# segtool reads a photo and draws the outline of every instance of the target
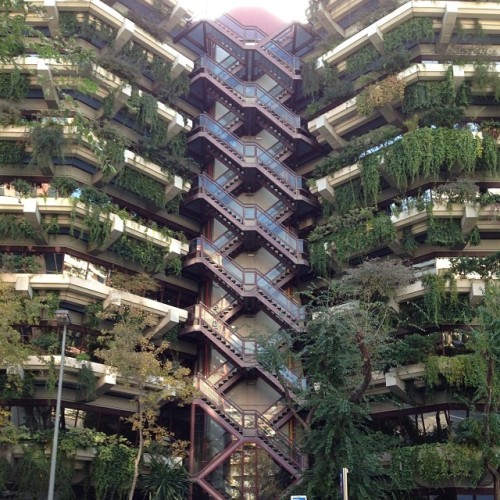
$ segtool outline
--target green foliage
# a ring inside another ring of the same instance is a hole
[[[437,343],[439,339],[437,334],[424,335],[420,334],[412,334],[400,339],[396,339],[386,347],[387,349],[383,356],[384,361],[389,365],[394,366],[403,366],[426,361],[429,356],[435,353]]]
[[[15,69],[8,73],[0,74],[0,99],[12,100],[15,101],[25,98],[29,89],[29,77],[25,74],[21,73],[18,69]]]
[[[96,500],[107,500],[122,499],[126,498],[132,480],[134,469],[133,463],[135,456],[135,451],[124,444],[119,442],[104,446],[100,446],[97,451],[93,466],[93,475],[95,486]]]
[[[452,272],[464,277],[474,273],[477,273],[481,279],[495,278],[500,276],[500,252],[495,253],[484,257],[474,257],[464,256],[451,259],[451,268]]]
[[[419,176],[431,177],[439,175],[440,169],[473,172],[482,153],[482,140],[465,129],[430,128],[426,127],[406,133],[401,140],[394,143],[385,153],[385,167],[387,171],[395,180],[400,189],[405,189],[409,182],[413,182]]]
[[[311,264],[319,274],[324,275],[328,274],[325,265],[325,259],[328,260],[327,253],[332,252],[341,263],[346,263],[354,253],[364,253],[379,246],[387,244],[395,239],[395,230],[389,216],[384,213],[374,213],[371,208],[353,210],[341,216],[332,216],[326,224],[318,227],[309,235]]]
[[[128,260],[137,263],[143,267],[146,272],[158,272],[164,267],[164,250],[160,247],[156,246],[149,242],[145,242],[124,236],[122,236],[119,240],[112,245],[109,250],[114,252],[126,261]]]
[[[434,32],[432,19],[428,17],[415,17],[403,23],[394,29],[384,35],[384,50],[388,53],[393,53],[404,48],[406,44],[410,43],[432,41],[434,40]]]
[[[102,22],[96,18],[91,18],[88,13],[67,12],[65,11],[60,13],[59,20],[60,28],[65,37],[69,37],[75,35],[77,35],[84,39],[89,41],[98,40],[108,43],[112,43],[116,37],[117,30]]]
[[[19,143],[11,141],[0,141],[0,165],[21,164],[23,160],[25,152],[25,148],[24,143]]]
[[[3,272],[26,273],[37,273],[41,271],[40,258],[42,256],[32,255],[23,255],[5,252],[5,253],[0,254],[0,267]]]
[[[32,147],[31,160],[30,165],[37,166],[44,168],[50,166],[53,158],[63,158],[64,137],[62,124],[50,123],[37,124],[31,129],[30,136],[30,142]]]
[[[17,194],[23,197],[28,197],[32,195],[33,193],[33,185],[28,182],[24,179],[19,178],[12,181],[11,184],[14,188]]]
[[[24,495],[28,495],[28,498],[37,498],[47,492],[50,466],[50,456],[46,455],[43,447],[30,444],[32,445],[23,447],[23,454],[17,465],[17,471],[16,478],[19,492]],[[68,500],[74,498],[71,485],[74,463],[63,453],[58,453],[56,468],[56,483],[55,487],[56,493],[61,500]]]
[[[370,68],[372,64],[380,59],[380,54],[372,44],[368,44],[353,54],[348,58],[346,62],[346,73],[350,75],[357,73],[361,71],[366,72],[368,68]]]
[[[167,275],[169,275],[180,276],[182,272],[182,261],[180,257],[176,257],[172,259],[170,259],[166,262],[165,273]]]
[[[30,372],[25,373],[23,378],[16,374],[0,374],[0,398],[3,400],[7,400],[18,399],[24,397],[32,397],[35,391],[34,384],[34,375]]]
[[[426,381],[429,387],[433,387],[437,385],[441,382],[441,377],[445,380],[448,385],[458,390],[468,388],[475,388],[485,384],[486,365],[484,359],[479,358],[474,354],[464,354],[451,357],[441,356],[430,356],[426,362]]]
[[[396,127],[391,125],[385,125],[360,136],[352,138],[340,153],[333,154],[325,158],[316,168],[314,173],[316,178],[322,177],[354,163],[360,159],[365,153],[371,149],[378,149],[386,146],[402,131]]]
[[[474,487],[479,481],[484,473],[484,469],[481,454],[475,449],[469,446],[453,443],[438,443],[400,448],[393,453],[391,464],[391,469],[400,484],[411,488],[419,479],[436,486],[440,486],[440,482],[457,479],[470,481],[470,486]]]
[[[153,456],[149,464],[150,472],[142,476],[141,487],[149,496],[150,500],[182,500],[187,497],[191,481],[187,470],[181,466],[174,466],[165,462],[159,458]]]
[[[403,106],[403,113],[408,114],[422,110],[426,110],[430,108],[441,108],[453,106],[466,107],[469,105],[471,97],[470,87],[467,83],[463,83],[456,92],[453,77],[453,69],[451,65],[447,72],[445,81],[435,82],[431,81],[423,82],[418,82],[405,88],[405,92]]]
[[[357,179],[335,188],[335,194],[332,206],[336,213],[340,215],[345,214],[350,211],[365,205],[365,201],[366,197],[361,180]]]
[[[380,191],[380,175],[379,171],[380,159],[379,155],[375,154],[371,154],[366,156],[360,160],[361,176],[365,205],[370,205],[377,202]]]
[[[79,187],[78,182],[73,179],[66,177],[56,177],[51,180],[50,184],[52,188],[56,190],[59,196],[64,197],[70,197]]]
[[[151,202],[158,207],[165,207],[166,202],[165,195],[165,186],[159,182],[137,171],[127,167],[125,167],[119,174],[116,179],[116,184],[121,187]]]
[[[80,369],[78,373],[78,393],[77,397],[78,401],[94,401],[96,398],[96,377],[94,372],[90,363],[82,362]]]
[[[98,206],[102,208],[108,207],[111,203],[110,198],[103,192],[91,186],[86,186],[81,189],[79,200],[86,205],[91,206]]]
[[[429,245],[433,245],[452,248],[457,246],[461,246],[465,244],[465,241],[462,232],[460,221],[455,219],[437,219],[429,216],[427,230],[427,237],[426,241]]]
[[[36,237],[36,232],[25,218],[19,218],[14,215],[0,214],[0,239],[12,238],[14,240],[18,240],[26,238],[32,238]]]

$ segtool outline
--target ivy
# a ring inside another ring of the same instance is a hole
[[[66,37],[77,35],[90,42],[97,40],[107,43],[111,43],[116,39],[117,30],[104,23],[98,19],[91,17],[88,13],[70,12],[61,12],[59,16],[59,23],[61,31]]]
[[[95,486],[96,499],[101,500],[122,499],[126,498],[133,478],[135,451],[129,447],[122,443],[118,443],[98,447],[93,469],[93,475]]]
[[[81,367],[78,374],[78,378],[77,389],[78,389],[77,398],[78,401],[94,401],[96,398],[96,377],[94,372],[90,363],[82,362]]]
[[[380,59],[380,54],[373,45],[369,44],[356,52],[347,58],[346,65],[346,73],[350,75],[356,74],[361,71],[366,72],[369,67],[376,61]]]
[[[15,69],[8,73],[0,74],[0,99],[3,99],[15,101],[25,98],[29,89],[29,79],[28,75],[22,73],[17,69]]]
[[[472,354],[464,354],[451,357],[441,356],[430,356],[426,362],[426,381],[429,387],[433,387],[441,383],[441,376],[448,385],[458,390],[466,388],[476,388],[485,384],[486,367],[485,362],[482,358]]]
[[[434,32],[432,19],[427,17],[417,17],[405,22],[389,32],[384,34],[384,49],[386,53],[392,53],[406,47],[407,43],[424,42],[430,42],[434,40]]]
[[[373,113],[374,110],[396,101],[403,99],[404,95],[405,83],[403,79],[398,79],[397,75],[391,75],[381,81],[367,87],[358,94],[356,100],[357,108],[359,113],[364,116],[368,116]]]
[[[403,447],[393,452],[391,463],[391,469],[396,479],[397,483],[405,489],[414,487],[416,481],[421,480],[439,487],[441,482],[454,479],[467,480],[472,488],[476,485],[484,474],[484,467],[480,450],[468,446],[449,442],[445,443],[422,444],[417,446]]]
[[[165,191],[165,186],[159,182],[137,171],[127,167],[125,167],[119,174],[116,179],[116,184],[121,187],[151,202],[158,207],[164,208],[166,204]]]
[[[400,128],[390,125],[386,125],[357,137],[352,138],[340,153],[333,154],[325,158],[315,169],[315,177],[319,178],[334,172],[344,167],[352,164],[359,160],[366,152],[372,149],[381,149],[388,146],[401,132]]]
[[[366,156],[360,160],[361,178],[363,189],[365,205],[369,205],[375,203],[378,199],[380,191],[380,172],[379,174],[380,156],[377,154],[372,154]]]
[[[36,237],[36,232],[25,218],[19,218],[14,215],[0,214],[0,239],[12,238],[15,241],[26,238],[32,238]]]
[[[419,176],[430,177],[437,176],[441,169],[471,172],[475,170],[483,151],[482,140],[479,136],[472,134],[468,129],[456,129],[423,127],[409,132],[385,151],[385,167],[387,171],[395,180],[398,187],[404,189]]]
[[[32,157],[30,165],[38,166],[42,168],[49,167],[52,163],[52,159],[56,157],[61,158],[63,157],[64,138],[62,125],[50,122],[45,124],[36,124],[32,129],[30,135],[30,141],[32,148]]]
[[[113,252],[114,252],[123,259],[135,262],[142,266],[146,272],[159,272],[164,267],[164,253],[163,249],[150,243],[123,236],[108,249]]]
[[[375,214],[372,208],[353,210],[342,216],[333,216],[326,224],[315,229],[309,236],[311,260],[312,266],[320,273],[325,274],[325,263],[329,260],[328,253],[333,252],[340,263],[346,263],[351,256],[356,253],[364,253],[379,246],[384,245],[394,240],[396,235],[394,227],[388,215],[384,213]]]
[[[433,245],[452,248],[456,246],[464,245],[465,241],[463,235],[461,226],[459,220],[451,219],[436,219],[429,216],[427,230],[427,237],[426,241],[429,245]]]

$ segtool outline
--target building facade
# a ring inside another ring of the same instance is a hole
[[[301,430],[289,406],[308,384],[299,363],[270,373],[258,360],[267,336],[284,329],[295,334],[306,332],[309,318],[302,292],[322,274],[330,280],[369,257],[401,258],[414,269],[415,282],[397,291],[391,306],[407,323],[393,337],[404,340],[410,334],[435,339],[432,360],[440,377],[430,382],[428,365],[411,359],[371,374],[367,397],[385,396],[372,404],[372,416],[378,431],[390,420],[393,433],[411,446],[443,428],[448,432],[472,411],[456,398],[442,359],[458,359],[485,291],[484,275],[450,273],[450,257],[489,257],[498,250],[497,190],[500,81],[498,75],[500,12],[496,3],[413,0],[409,2],[311,1],[308,26],[283,24],[257,9],[236,10],[215,20],[191,21],[189,12],[175,2],[44,0],[22,9],[13,2],[9,15],[25,27],[10,31],[6,53],[0,52],[0,242],[2,279],[24,300],[37,302],[36,314],[16,322],[16,329],[35,350],[19,368],[3,356],[3,398],[14,422],[35,431],[49,428],[53,411],[49,364],[61,362],[45,345],[55,328],[51,321],[54,308],[68,309],[71,318],[63,398],[66,428],[85,426],[134,439],[132,429],[119,418],[132,415],[139,388],[94,356],[100,337],[124,311],[137,310],[153,318],[145,330],[150,338],[170,341],[168,357],[191,370],[195,393],[191,404],[178,408],[173,394],[160,411],[160,421],[180,438],[190,442],[186,463],[193,481],[191,498],[276,499],[301,479],[307,463],[299,448]],[[484,475],[471,490],[465,481],[443,486],[424,479],[417,485],[422,498],[486,499],[491,493],[491,477]],[[80,373],[91,367],[94,393],[82,395]],[[32,383],[13,395],[6,390],[13,377]],[[315,232],[335,220],[335,231]],[[430,293],[440,297],[428,310]]]

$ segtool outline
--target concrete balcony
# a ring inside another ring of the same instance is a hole
[[[373,44],[379,51],[385,34],[389,32],[404,22],[415,17],[431,17],[434,21],[435,29],[439,34],[438,44],[442,47],[449,43],[457,20],[464,22],[471,20],[480,22],[482,29],[493,34],[498,31],[499,20],[497,5],[493,2],[481,2],[479,6],[466,1],[443,1],[415,0],[407,2],[359,32],[356,24],[346,25],[342,19],[353,14],[359,7],[367,3],[366,0],[331,0],[325,5],[320,4],[316,13],[310,15],[316,18],[315,25],[330,33],[338,33],[347,39],[318,58],[317,68],[321,68],[323,64],[331,65],[337,64],[367,44]]]
[[[138,384],[135,380],[122,376],[116,369],[111,366],[89,361],[81,361],[66,355],[64,361],[64,373],[62,401],[68,403],[81,401],[78,392],[78,375],[83,366],[92,369],[96,379],[96,399],[92,401],[86,401],[86,405],[103,408],[112,408],[132,412],[136,411],[135,398],[141,393]],[[38,355],[29,357],[21,364],[23,373],[29,372],[33,374],[37,382],[46,381],[49,372],[48,367],[52,362],[58,371],[61,361],[61,356]],[[161,381],[152,381],[144,387],[149,392],[164,392],[167,397],[175,397],[175,388],[163,386]],[[47,390],[46,386],[36,384],[34,398],[52,400],[55,392]],[[91,456],[82,455],[82,459],[91,460]]]
[[[21,200],[16,196],[0,196],[0,213],[18,215],[25,218],[38,236],[37,243],[48,245],[50,239],[51,246],[55,244],[52,238],[56,240],[60,237],[48,235],[43,228],[42,221],[44,217],[56,218],[58,223],[62,227],[72,227],[77,230],[85,230],[84,218],[88,212],[88,207],[84,204],[69,198],[28,198]],[[104,242],[98,247],[90,245],[86,250],[92,253],[101,253],[105,251],[122,236],[126,235],[135,239],[162,248],[165,253],[165,260],[186,255],[188,251],[188,244],[173,238],[165,236],[157,230],[152,229],[128,219],[122,219],[119,215],[111,213],[107,214],[102,213],[100,217],[101,223],[110,223],[110,231]],[[3,240],[4,244],[9,242]]]
[[[65,157],[75,157],[95,168],[96,172],[93,174],[88,171],[76,169],[72,166],[58,165],[52,165],[49,169],[53,175],[70,177],[85,184],[96,184],[109,183],[122,169],[117,167],[116,172],[105,176],[100,169],[100,160],[90,145],[89,140],[80,134],[77,128],[72,126],[68,119],[69,125],[64,127],[63,132],[66,143],[65,148]],[[167,173],[160,166],[145,159],[129,150],[124,151],[124,165],[156,181],[165,186],[165,200],[169,201],[182,192],[188,192],[192,184],[178,176]],[[0,129],[0,141],[29,142],[30,127],[24,126],[7,126]],[[3,175],[19,175],[18,166],[1,168]],[[33,169],[29,172],[33,175],[39,175],[44,174],[37,169]],[[25,152],[30,153],[31,149],[28,145]]]
[[[16,67],[21,71],[30,73],[32,86],[41,86],[46,106],[37,105],[40,110],[58,108],[58,94],[57,89],[66,86],[71,87],[77,85],[79,80],[78,70],[75,66],[52,59],[46,59],[34,56],[18,57],[13,64],[3,65],[0,69],[0,73],[10,72]],[[132,95],[132,88],[122,80],[100,66],[94,65],[92,69],[91,79],[99,86],[95,97],[102,101],[109,94],[114,94],[114,104],[112,113],[116,115]],[[192,131],[192,121],[162,102],[157,102],[158,117],[167,124],[169,137],[175,137],[178,133]],[[102,116],[103,109],[94,109],[79,102],[80,111],[89,119],[96,119]],[[34,106],[36,101],[30,99],[24,101],[24,107],[29,110]],[[133,140],[137,138],[129,131],[127,135]],[[140,96],[143,91],[139,91]]]
[[[46,292],[57,292],[61,300],[79,306],[88,306],[97,302],[102,302],[104,310],[111,307],[125,306],[135,308],[158,317],[158,322],[153,329],[154,335],[161,335],[178,324],[187,321],[188,314],[186,310],[175,307],[150,299],[124,291],[118,290],[96,281],[63,274],[4,274],[0,276],[4,282],[13,283],[17,291],[31,297],[35,291],[40,290]]]
[[[47,18],[39,16],[28,21],[38,26],[48,24],[52,37],[59,34],[58,18],[60,12],[74,12],[87,13],[108,26],[117,30],[117,34],[113,45],[117,50],[129,41],[136,42],[153,55],[157,56],[172,64],[172,76],[175,77],[184,72],[188,74],[194,69],[194,63],[171,45],[160,41],[125,17],[116,10],[100,0],[36,0],[30,3],[48,11]],[[172,11],[170,21],[173,27],[182,22],[184,17],[188,14],[186,10],[177,6]]]
[[[357,105],[357,98],[353,97],[347,101],[309,122],[308,127],[310,132],[315,135],[320,143],[327,143],[334,149],[340,149],[345,143],[344,136],[351,133],[381,116],[389,123],[398,123],[402,120],[397,108],[401,105],[401,101],[394,101],[374,110],[368,117],[360,114]],[[397,79],[408,86],[419,81],[440,81],[444,79],[450,65],[437,63],[420,63],[411,66],[397,75]],[[474,73],[474,66],[470,64],[463,66],[453,66],[454,81],[457,88],[466,78],[471,78]],[[477,106],[471,106],[466,111],[466,116],[474,116],[477,120],[478,114],[486,116],[487,110],[479,110]],[[500,73],[500,64],[496,64],[490,71],[494,73]]]

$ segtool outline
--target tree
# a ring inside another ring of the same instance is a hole
[[[159,322],[157,317],[137,309],[119,306],[105,311],[102,315],[102,319],[113,319],[115,323],[112,329],[101,337],[104,346],[94,353],[113,368],[137,390],[136,403],[136,411],[129,419],[133,429],[138,432],[139,443],[134,464],[134,473],[130,484],[129,499],[132,500],[137,485],[140,464],[143,457],[144,448],[153,442],[164,443],[173,436],[168,430],[158,424],[157,419],[160,407],[166,400],[173,399],[184,401],[188,399],[192,392],[192,382],[189,376],[189,370],[177,364],[172,360],[167,358],[168,343],[154,337],[151,328]]]
[[[32,298],[25,297],[15,290],[14,286],[8,283],[0,282],[0,364],[5,365],[16,365],[21,364],[26,357],[34,352],[32,348],[22,342],[20,331],[20,327],[38,324],[42,315],[48,318],[52,318],[58,303],[58,297],[53,294],[38,293]]]
[[[338,498],[338,474],[342,467],[350,468],[350,498],[386,498],[388,485],[380,478],[384,476],[379,454],[388,449],[390,439],[374,433],[368,427],[369,407],[364,396],[371,381],[372,372],[384,367],[383,350],[392,340],[390,334],[394,327],[395,316],[390,300],[398,287],[408,285],[413,279],[412,271],[397,260],[372,259],[347,272],[343,277],[325,283],[323,289],[313,291],[310,296],[315,298],[310,306],[311,318],[304,333],[296,335],[289,333],[279,332],[267,339],[261,338],[260,362],[278,377],[285,388],[288,404],[304,431],[303,448],[309,458],[309,469],[304,476],[309,495],[315,498]],[[284,373],[291,359],[296,366],[301,366],[307,379],[307,388],[302,392],[291,386]]]
[[[475,365],[482,368],[484,376],[478,378],[474,402],[476,407],[482,407],[482,418],[469,418],[462,421],[457,428],[457,441],[471,445],[480,450],[485,469],[491,474],[493,480],[495,500],[500,500],[500,417],[499,413],[500,401],[500,378],[498,369],[500,361],[500,289],[496,283],[490,281],[486,283],[484,300],[478,309],[478,326],[472,330],[470,345],[476,359]]]

